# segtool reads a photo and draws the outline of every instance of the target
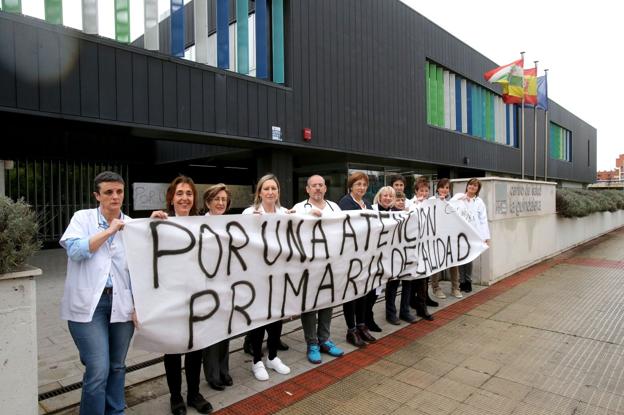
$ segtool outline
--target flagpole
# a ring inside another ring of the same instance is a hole
[[[521,179],[525,179],[525,119],[524,102],[525,102],[524,98],[524,94],[523,92],[521,103],[521,162]],[[521,52],[521,57],[524,62],[524,56],[525,52]],[[523,71],[523,91],[524,89],[524,73]],[[524,71],[524,68],[522,70]]]
[[[547,104],[545,111],[545,117],[544,115],[545,121],[544,125],[545,131],[544,135],[545,139],[545,143],[544,164],[544,181],[547,181],[547,170],[548,156],[549,158],[548,151],[548,145],[549,139],[548,135],[549,131],[548,126],[548,106]],[[545,76],[545,82],[547,82],[547,75],[548,69],[544,69]],[[548,97],[546,97],[547,101]]]
[[[537,179],[537,114],[537,103],[535,103],[534,108],[534,181],[538,180]],[[537,67],[538,61],[534,61],[535,67],[535,71],[536,81],[537,79]]]

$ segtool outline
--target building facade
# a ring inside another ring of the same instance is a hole
[[[498,65],[397,0],[323,1],[249,1],[247,5],[250,38],[248,67],[241,73],[240,43],[229,37],[228,65],[214,51],[220,49],[218,1],[208,1],[208,56],[203,63],[190,60],[188,55],[196,55],[193,2],[184,6],[186,59],[171,56],[171,18],[159,22],[159,50],[145,50],[142,38],[129,45],[18,14],[0,11],[0,119],[4,128],[0,159],[11,160],[13,168],[5,171],[5,192],[12,197],[24,197],[41,213],[43,240],[57,239],[75,210],[94,204],[90,188],[93,176],[104,168],[120,171],[130,184],[125,203],[131,216],[147,216],[149,203],[138,202],[134,184],[167,183],[180,172],[200,183],[224,182],[251,193],[256,179],[270,170],[281,179],[283,205],[289,205],[304,197],[305,178],[314,172],[325,175],[331,199],[344,195],[347,174],[355,169],[368,171],[373,192],[391,174],[404,173],[411,183],[417,175],[433,178],[496,175],[515,177],[522,176],[522,146],[518,108],[502,104],[499,87],[483,81],[483,73]],[[596,129],[551,100],[549,104],[549,132],[548,179],[582,184],[593,182],[596,176]],[[538,111],[537,163],[534,167],[533,109],[525,109],[525,177],[544,178],[544,111]],[[262,48],[258,39],[278,33],[277,22],[282,29],[282,69],[276,61],[277,47]],[[236,34],[236,1],[228,1],[227,32]],[[283,22],[256,7],[281,6]]]

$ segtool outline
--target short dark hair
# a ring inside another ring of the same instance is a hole
[[[405,186],[406,184],[406,178],[402,175],[400,174],[396,174],[391,176],[389,181],[391,186],[397,181],[402,181]]]
[[[120,183],[125,186],[125,182],[121,175],[115,172],[109,171],[103,171],[97,175],[94,179],[94,191],[99,194],[100,188],[100,184],[103,182],[115,182]]]

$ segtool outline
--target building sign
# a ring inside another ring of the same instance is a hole
[[[494,218],[540,215],[549,212],[547,208],[548,202],[552,197],[553,186],[540,183],[532,183],[524,181],[512,181],[508,182],[499,182],[495,183],[495,205]]]
[[[282,136],[281,127],[276,126],[272,126],[272,132],[271,136],[272,140],[277,141],[283,141]]]

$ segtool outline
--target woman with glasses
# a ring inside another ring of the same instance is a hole
[[[206,380],[211,388],[220,391],[224,390],[226,386],[233,386],[233,380],[229,373],[229,339],[226,339],[203,350],[203,367]],[[205,192],[203,198],[203,205],[207,212],[204,216],[215,216],[224,214],[229,210],[231,203],[231,193],[225,184],[219,183],[208,188]]]
[[[366,323],[366,311],[373,306],[376,298],[375,289],[364,296],[347,302],[343,304],[344,317],[347,325],[348,330],[346,336],[346,341],[357,347],[365,347],[368,342],[374,342],[377,340],[369,333],[369,328]],[[355,172],[349,176],[347,183],[348,192],[339,202],[339,206],[341,210],[359,210],[372,209],[371,203],[364,198],[368,187],[369,181],[368,176],[362,172]],[[382,331],[380,327],[370,327],[375,330]]]

